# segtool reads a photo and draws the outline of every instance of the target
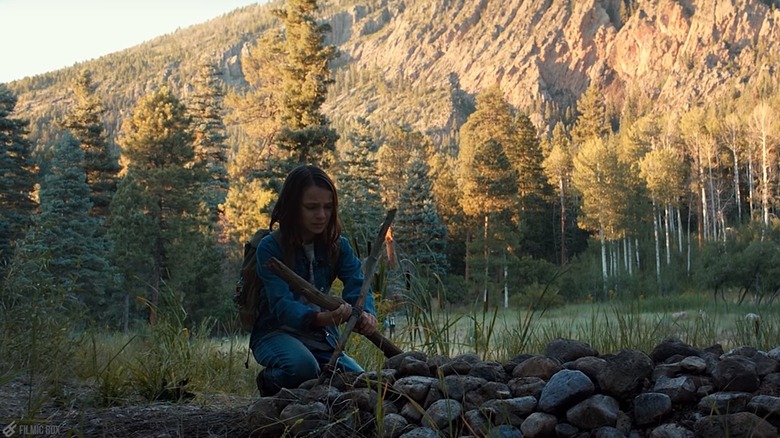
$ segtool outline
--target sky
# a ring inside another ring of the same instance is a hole
[[[0,0],[0,21],[4,40],[0,54],[0,84],[30,76],[71,66],[76,63],[96,58],[137,45],[161,35],[173,32],[177,29],[204,22],[243,6],[265,2],[256,0]]]

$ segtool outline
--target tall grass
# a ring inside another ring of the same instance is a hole
[[[157,309],[158,323],[127,334],[93,331],[75,333],[66,310],[67,295],[52,285],[33,284],[21,278],[6,284],[0,297],[0,386],[20,377],[31,383],[25,397],[25,417],[34,418],[47,401],[69,402],[62,382],[72,378],[87,383],[93,392],[88,402],[96,406],[110,406],[153,400],[186,401],[199,394],[223,394],[246,396],[256,394],[254,379],[260,367],[251,360],[249,370],[243,366],[249,349],[246,334],[234,333],[218,338],[211,336],[215,331],[211,321],[192,328],[175,291],[161,291],[162,301]],[[460,308],[446,305],[447,293],[442,281],[434,275],[424,278],[414,275],[410,282],[394,283],[392,277],[385,280],[394,299],[379,300],[380,317],[393,313],[399,325],[391,340],[404,350],[451,357],[464,353],[478,354],[484,360],[505,361],[521,353],[542,353],[549,342],[557,338],[575,339],[589,344],[602,354],[629,348],[649,352],[665,338],[673,337],[700,348],[720,343],[726,349],[746,344],[766,351],[780,345],[780,304],[736,305],[736,299],[714,301],[710,295],[685,294],[674,298],[666,297],[574,304],[551,308],[546,289],[536,290],[533,301],[517,300],[509,308],[479,305]],[[380,373],[385,359],[380,351],[356,333],[351,338],[346,351],[367,369]],[[758,321],[745,318],[746,313],[756,313],[762,318]]]
[[[46,267],[30,263],[29,266],[12,265],[0,292],[0,375],[6,384],[16,377],[26,379],[28,392],[21,395],[25,402],[25,418],[34,418],[45,403],[52,398],[56,400],[63,398],[63,381],[69,374],[71,360],[79,349],[80,341],[72,332],[72,323],[68,313],[66,303],[69,298],[62,288],[50,283],[36,283],[36,278],[43,277],[34,274]]]

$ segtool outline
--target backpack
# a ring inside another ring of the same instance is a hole
[[[238,309],[238,315],[241,328],[244,332],[251,333],[255,323],[260,314],[267,312],[267,302],[260,299],[263,286],[261,279],[257,276],[256,265],[256,249],[262,239],[269,234],[281,245],[281,234],[278,230],[258,229],[244,246],[244,256],[239,278],[236,284],[235,294],[233,299]],[[336,267],[340,254],[337,250],[330,261],[332,276],[331,281],[335,280],[337,272]]]
[[[234,301],[238,309],[238,315],[241,328],[244,332],[250,333],[254,326],[255,322],[261,313],[260,292],[263,286],[261,279],[257,276],[256,265],[256,249],[262,239],[270,234],[279,242],[280,238],[280,234],[278,230],[273,232],[267,229],[259,229],[254,234],[244,245],[244,254],[242,266],[240,272],[239,279],[236,284]],[[262,304],[267,307],[267,302]]]

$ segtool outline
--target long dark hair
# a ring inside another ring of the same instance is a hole
[[[292,251],[303,244],[303,239],[301,234],[300,215],[303,195],[304,191],[310,187],[315,186],[331,191],[333,198],[333,209],[325,230],[314,239],[326,247],[329,257],[334,251],[341,233],[341,226],[338,214],[338,197],[336,189],[330,177],[321,168],[311,165],[301,165],[292,170],[286,177],[278,199],[271,213],[270,230],[278,223],[286,258],[291,255]]]

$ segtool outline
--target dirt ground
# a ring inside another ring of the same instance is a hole
[[[21,378],[16,378],[0,386],[0,435],[9,438],[31,436],[56,437],[151,437],[162,438],[185,437],[247,437],[251,435],[245,420],[247,410],[253,401],[253,397],[243,397],[220,394],[197,394],[194,399],[182,403],[132,401],[120,406],[97,407],[89,401],[92,390],[84,385],[63,385],[58,394],[46,393]]]

